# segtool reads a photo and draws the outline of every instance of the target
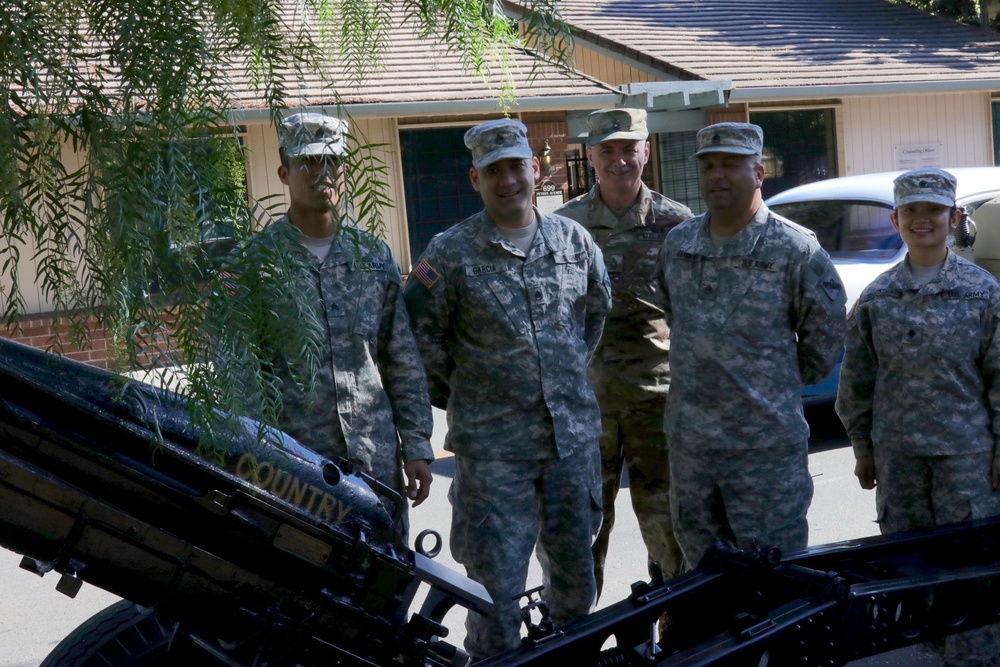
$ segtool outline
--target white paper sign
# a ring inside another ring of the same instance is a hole
[[[924,144],[894,145],[894,165],[896,170],[907,170],[919,168],[943,167],[943,143],[927,143]]]
[[[537,192],[535,196],[535,205],[542,213],[551,213],[562,206],[565,202],[564,193],[560,190],[545,192]]]

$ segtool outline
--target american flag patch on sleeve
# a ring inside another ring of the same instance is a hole
[[[440,279],[440,274],[428,263],[426,259],[423,259],[413,268],[412,273],[426,288],[430,289]]]
[[[238,276],[226,270],[223,270],[218,273],[218,277],[230,296],[235,296],[238,286]]]

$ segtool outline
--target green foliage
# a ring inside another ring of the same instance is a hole
[[[86,344],[93,317],[114,334],[113,351],[121,370],[184,366],[191,384],[172,383],[173,390],[189,392],[198,422],[210,429],[215,408],[265,415],[270,422],[280,410],[275,377],[256,354],[267,344],[291,345],[307,370],[315,363],[315,333],[307,313],[276,313],[280,330],[267,328],[282,289],[275,274],[258,274],[245,266],[241,280],[259,281],[256,298],[234,298],[215,270],[219,256],[279,212],[247,198],[242,144],[230,110],[240,106],[233,98],[233,80],[248,79],[275,123],[289,108],[289,83],[305,74],[323,78],[332,63],[345,66],[352,81],[362,81],[382,65],[391,22],[402,12],[419,26],[422,34],[460,54],[468,70],[495,87],[502,109],[514,102],[511,51],[527,43],[566,66],[568,35],[551,0],[531,4],[520,34],[497,0],[3,0],[0,9],[0,312],[9,324],[30,309],[22,290],[28,264],[38,269],[34,279],[47,300],[73,324],[73,340]],[[378,148],[353,135],[345,200],[354,219],[377,233],[384,232],[383,211],[391,204]],[[335,96],[337,81],[326,81]],[[308,372],[298,380],[308,387]]]
[[[981,26],[981,17],[985,11],[980,0],[889,0],[894,3],[908,5],[926,12],[955,20],[972,25]],[[993,29],[997,31],[998,27],[994,22]]]

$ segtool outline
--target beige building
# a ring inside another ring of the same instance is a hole
[[[545,69],[532,78],[534,60],[528,52],[516,57],[517,100],[509,113],[525,123],[546,175],[537,192],[539,207],[554,207],[589,188],[593,178],[582,156],[587,113],[607,106],[634,106],[648,109],[655,156],[645,177],[652,186],[700,211],[695,172],[689,160],[697,128],[719,120],[749,120],[765,127],[768,194],[811,180],[894,169],[919,160],[942,167],[1000,165],[1000,35],[964,26],[881,0],[706,0],[642,1],[564,0],[559,8],[575,33],[575,72],[564,74]],[[394,206],[385,212],[385,236],[405,272],[433,235],[478,210],[481,202],[468,182],[469,161],[461,136],[473,124],[499,115],[496,81],[490,86],[463,71],[458,57],[422,38],[398,15],[383,69],[356,82],[333,70],[334,87],[307,76],[295,78],[287,99],[292,109],[347,113],[354,133],[382,146],[376,151],[387,167],[388,195]],[[246,81],[232,81],[239,102],[231,113],[247,152],[246,183],[252,201],[285,196],[277,175],[277,138],[266,107]],[[52,309],[38,289],[27,288],[30,341],[41,345]],[[34,266],[18,266],[22,286],[34,284]],[[519,3],[505,2],[510,16],[518,17]],[[67,163],[80,162],[67,146]],[[87,358],[100,364],[99,353]]]

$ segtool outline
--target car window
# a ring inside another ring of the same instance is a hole
[[[837,200],[827,200],[778,204],[768,207],[774,212],[812,230],[825,250],[834,258],[879,260],[892,258],[903,244],[899,235],[893,228],[890,219],[891,208],[872,202]]]

